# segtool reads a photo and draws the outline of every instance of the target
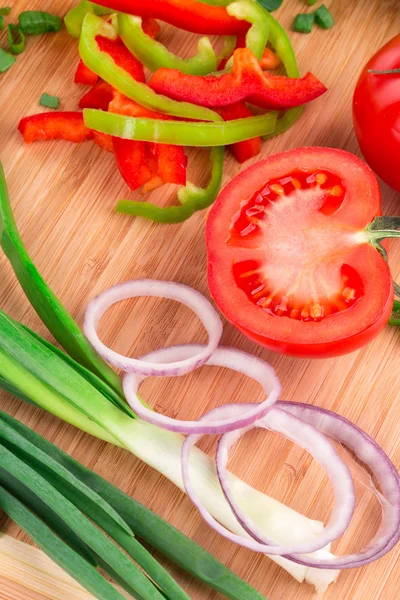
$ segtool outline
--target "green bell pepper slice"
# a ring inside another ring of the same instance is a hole
[[[146,84],[138,82],[122,68],[115,63],[111,56],[100,50],[95,37],[101,35],[109,35],[105,28],[105,22],[99,17],[88,12],[84,17],[79,45],[80,56],[85,65],[105,81],[125,95],[143,106],[155,111],[175,116],[202,121],[222,121],[221,117],[215,112],[207,108],[184,102],[179,102],[160,95],[149,88]]]
[[[269,36],[270,23],[269,14],[260,4],[251,0],[237,0],[227,6],[227,10],[228,14],[240,20],[244,20],[252,24],[246,35],[246,47],[251,50],[258,60],[261,60],[265,46],[266,46]],[[226,68],[232,68],[232,59],[227,62]]]
[[[394,326],[400,327],[400,300],[394,300],[393,311],[388,323],[389,325]]]
[[[146,66],[149,70],[153,72],[159,68],[165,68],[178,69],[184,73],[198,75],[206,75],[216,70],[217,66],[217,59],[209,38],[203,37],[199,40],[198,45],[197,53],[194,57],[185,59],[177,56],[168,50],[164,45],[148,36],[142,29],[142,20],[140,17],[119,13],[118,18],[119,30],[119,34],[125,45],[136,58]]]
[[[256,137],[270,134],[275,130],[277,118],[277,112],[269,112],[263,115],[238,119],[226,122],[197,122],[175,121],[145,118],[138,118],[91,109],[84,109],[84,124],[91,129],[126,139],[176,145],[205,147],[229,145]]]
[[[65,25],[68,32],[72,37],[79,38],[81,32],[83,21],[87,13],[91,13],[99,16],[111,14],[115,11],[95,4],[87,0],[82,0],[79,4],[69,11],[64,18]]]
[[[196,212],[207,208],[214,202],[219,192],[222,180],[224,160],[224,146],[211,148],[210,159],[212,163],[212,170],[209,183],[206,188],[201,188],[189,182],[186,186],[181,188],[178,193],[179,206],[160,207],[150,202],[137,202],[126,200],[120,200],[115,208],[117,212],[145,218],[157,222],[169,224],[183,222]]]

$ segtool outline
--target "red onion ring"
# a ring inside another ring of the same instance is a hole
[[[219,347],[208,360],[205,365],[225,367],[236,371],[255,379],[262,387],[267,397],[264,401],[258,404],[245,405],[240,414],[236,413],[230,417],[219,419],[210,423],[206,423],[200,419],[199,421],[187,421],[175,419],[156,413],[142,404],[137,394],[140,383],[147,377],[134,374],[127,374],[123,380],[124,393],[129,404],[135,413],[145,421],[171,431],[188,434],[219,434],[247,427],[259,419],[265,416],[278,399],[281,392],[281,386],[274,370],[269,364],[258,358],[233,348]],[[156,350],[140,358],[146,361],[155,360],[159,363],[178,361],[185,357],[199,355],[199,345],[182,345]]]
[[[390,459],[378,444],[365,432],[348,420],[331,411],[314,406],[305,404],[285,401],[277,404],[279,408],[291,413],[304,421],[317,428],[320,432],[333,438],[347,447],[368,467],[375,476],[381,488],[385,501],[381,503],[383,511],[381,526],[376,534],[367,547],[359,552],[326,560],[309,557],[302,558],[290,556],[291,561],[309,567],[315,567],[323,569],[346,569],[360,567],[374,561],[388,553],[400,541],[400,478],[396,468]]]
[[[218,314],[210,302],[201,294],[195,290],[183,284],[165,281],[143,279],[126,282],[112,287],[99,295],[90,302],[86,311],[84,325],[84,331],[91,344],[104,359],[114,366],[128,373],[137,373],[147,376],[179,376],[184,375],[201,366],[209,359],[218,346],[222,333],[222,323]],[[202,322],[209,336],[209,341],[207,345],[198,346],[199,354],[166,364],[160,364],[156,362],[146,362],[142,359],[129,358],[114,351],[104,344],[99,338],[97,330],[100,319],[111,306],[123,300],[142,296],[161,297],[179,301],[192,309]]]
[[[338,537],[346,530],[350,522],[355,506],[355,496],[353,482],[349,469],[338,456],[334,448],[327,438],[313,427],[286,412],[273,407],[264,418],[244,429],[225,434],[221,438],[217,452],[217,473],[224,492],[239,523],[247,531],[250,524],[255,528],[252,522],[242,511],[231,496],[226,469],[227,456],[230,446],[246,432],[255,427],[264,427],[280,433],[307,449],[326,471],[335,489],[336,503],[329,525],[316,539],[292,546],[281,546],[270,540],[264,543],[252,539],[248,539],[233,533],[217,522],[201,503],[194,490],[189,473],[189,458],[191,450],[201,436],[195,435],[189,435],[183,444],[181,455],[182,475],[186,492],[205,520],[211,527],[226,538],[254,551],[266,553],[272,555],[288,555],[298,553],[309,553],[319,550]],[[224,413],[240,415],[246,405],[227,405],[218,408],[205,415],[202,420],[214,420]],[[340,487],[336,482],[336,478],[341,482]]]

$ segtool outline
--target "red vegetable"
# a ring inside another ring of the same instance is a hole
[[[99,77],[84,64],[82,60],[79,60],[78,66],[74,78],[74,82],[78,84],[94,85],[98,82]]]
[[[164,183],[186,184],[186,173],[187,159],[182,146],[155,144],[113,138],[115,155],[121,174],[131,190],[133,190],[145,185],[144,191],[148,191]],[[113,99],[109,106],[109,111],[130,116],[163,119],[170,119],[171,117],[150,110],[141,106],[115,90]],[[128,157],[131,150],[132,158]]]
[[[95,144],[96,144],[103,149],[109,152],[114,152],[112,136],[109,135],[101,132],[93,131],[93,140]]]
[[[126,71],[137,81],[145,84],[145,77],[143,65],[140,62],[126,47],[123,43],[120,38],[113,40],[109,38],[101,36],[97,36],[96,41],[101,51],[110,55],[117,65]]]
[[[157,39],[160,33],[161,29],[160,25],[158,23],[155,19],[151,18],[143,18],[142,21],[142,28],[145,34],[152,38],[153,39]]]
[[[81,112],[53,112],[43,113],[30,116],[23,118],[20,122],[18,128],[23,136],[25,142],[29,143],[40,140],[52,140],[61,139],[77,143],[93,139],[93,132],[84,126],[83,115]]]
[[[230,149],[238,162],[242,163],[259,154],[261,149],[261,140],[260,136],[255,138],[251,139],[231,145]],[[218,113],[222,116],[225,121],[228,121],[248,117],[252,117],[253,113],[248,108],[244,102],[234,104],[217,109]]]
[[[362,153],[374,171],[389,185],[396,190],[400,192],[400,37],[400,33],[390,41],[377,52],[365,66],[357,83],[353,101],[353,114],[355,130]],[[399,69],[398,73],[371,73],[370,69],[381,71]]]
[[[200,34],[234,35],[246,32],[249,27],[248,23],[231,17],[224,6],[213,6],[194,0],[99,0],[98,4],[119,12],[158,19],[171,24],[181,29]]]
[[[323,357],[339,355],[355,350],[375,337],[388,322],[393,304],[393,284],[388,265],[364,231],[380,212],[380,190],[376,179],[366,164],[347,152],[325,148],[298,148],[270,157],[245,170],[228,184],[211,209],[207,223],[208,275],[210,290],[215,301],[226,318],[248,337],[274,351],[301,357]]]
[[[248,48],[235,50],[232,72],[221,75],[214,75],[200,76],[181,73],[179,70],[162,68],[157,70],[150,79],[149,86],[157,92],[177,100],[186,101],[203,106],[210,107],[224,106],[243,101],[247,101],[254,105],[268,109],[286,109],[304,104],[318,97],[326,91],[326,87],[312,74],[308,72],[304,78],[292,78],[270,75],[262,70],[256,58]]]
[[[80,99],[79,103],[79,107],[83,109],[88,108],[98,109],[106,111],[108,110],[108,107],[113,98],[113,88],[107,82],[101,81],[94,86]]]

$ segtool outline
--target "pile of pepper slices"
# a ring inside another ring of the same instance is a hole
[[[219,191],[222,178],[225,144],[229,146],[236,159],[241,163],[260,153],[261,139],[277,135],[290,127],[301,114],[302,105],[325,93],[326,87],[310,72],[300,79],[293,49],[285,30],[260,4],[252,0],[100,0],[98,5],[84,0],[66,15],[65,21],[69,34],[79,38],[80,59],[74,82],[91,86],[78,103],[83,112],[47,112],[21,119],[19,129],[27,143],[39,140],[62,139],[74,142],[92,140],[106,150],[114,153],[120,173],[131,190],[142,188],[145,193],[167,182],[180,185],[177,206],[159,207],[149,202],[120,200],[117,211],[166,223],[179,222],[213,203]],[[208,37],[199,39],[197,54],[190,58],[179,58],[157,40],[161,27],[156,18],[192,33],[224,36],[224,49],[218,58]],[[212,176],[206,189],[200,188],[186,181],[187,159],[184,150],[185,146],[211,147]],[[265,112],[255,116],[247,104]],[[152,72],[146,83],[145,68]]]

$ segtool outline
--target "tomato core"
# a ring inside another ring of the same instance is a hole
[[[340,253],[355,244],[352,229],[333,220],[332,215],[341,207],[346,195],[346,189],[340,177],[326,170],[296,170],[282,177],[267,181],[240,209],[233,217],[227,241],[228,246],[252,248],[259,250],[266,246],[265,257],[233,261],[232,272],[236,284],[255,305],[272,316],[285,317],[308,322],[318,322],[331,315],[351,308],[364,293],[362,281],[356,270],[344,262],[340,264]]]

